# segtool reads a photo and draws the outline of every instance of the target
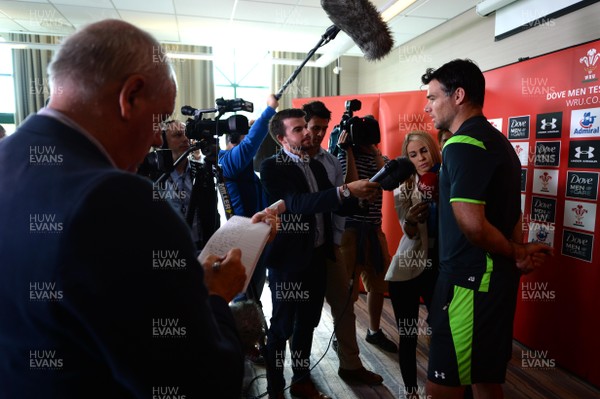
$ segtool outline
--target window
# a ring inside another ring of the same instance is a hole
[[[215,57],[213,62],[214,68],[215,98],[223,97],[225,99],[241,98],[254,104],[254,113],[242,112],[241,114],[245,116],[249,119],[254,119],[258,118],[266,106],[266,101],[270,91],[271,69],[271,60],[266,51],[262,54],[255,51],[251,52],[242,49],[213,49]]]
[[[8,134],[12,133],[15,129],[14,122],[15,103],[13,79],[12,52],[11,48],[5,45],[2,45],[1,42],[5,42],[4,38],[0,37],[0,93],[3,93],[0,96],[0,124],[4,127]]]

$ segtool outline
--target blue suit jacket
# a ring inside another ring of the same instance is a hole
[[[290,273],[302,272],[308,267],[314,247],[316,227],[315,213],[323,213],[325,222],[326,247],[328,257],[334,260],[331,218],[331,211],[344,215],[357,211],[358,202],[354,199],[341,202],[338,196],[338,188],[333,187],[322,164],[315,160],[310,160],[310,167],[321,191],[311,193],[303,171],[281,150],[275,155],[264,160],[261,165],[260,176],[270,204],[282,198],[286,205],[286,212],[280,216],[280,226],[273,242],[267,245],[265,252],[265,260],[268,268]]]
[[[169,392],[191,398],[220,397],[239,398],[243,372],[243,356],[232,316],[226,302],[221,298],[208,295],[188,227],[167,203],[157,198],[150,182],[141,177],[115,169],[101,152],[85,136],[49,116],[31,116],[15,133],[0,142],[0,226],[0,392],[0,398],[146,398]]]

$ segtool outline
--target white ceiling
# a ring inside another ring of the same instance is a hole
[[[160,41],[166,43],[186,44],[249,49],[260,51],[286,51],[306,53],[316,46],[324,32],[332,23],[320,5],[320,0],[103,0],[46,0],[8,1],[0,0],[0,32],[15,32],[48,35],[65,35],[85,24],[107,18],[115,18],[125,20],[151,33]],[[474,10],[477,0],[417,0],[412,6],[388,23],[397,46],[470,9]],[[335,39],[318,50],[316,54],[325,54],[332,61],[340,55],[362,56],[362,52],[345,33],[341,32]],[[373,0],[372,2],[381,12],[394,0]],[[360,0],[348,0],[350,4]]]

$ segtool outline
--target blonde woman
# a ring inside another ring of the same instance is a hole
[[[418,316],[421,297],[428,308],[437,276],[438,261],[437,240],[437,211],[436,200],[431,190],[423,190],[421,178],[426,174],[437,183],[437,170],[442,161],[438,144],[429,133],[422,131],[413,131],[407,135],[403,144],[402,155],[407,157],[414,164],[416,172],[394,191],[395,208],[403,231],[403,237],[393,258],[385,278],[389,283],[389,292],[400,336],[399,349],[399,365],[405,387],[405,396],[410,399],[418,397],[416,362],[416,349],[418,335],[428,335],[429,329],[423,321],[419,322]],[[436,186],[429,181],[428,186]]]

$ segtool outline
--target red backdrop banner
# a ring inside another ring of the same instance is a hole
[[[600,41],[595,41],[486,72],[486,94],[484,114],[511,142],[522,163],[522,195],[523,227],[527,241],[544,242],[554,248],[555,254],[544,267],[521,279],[513,337],[526,346],[521,353],[523,370],[562,367],[600,387],[600,369],[597,365],[600,349],[596,338],[600,325],[597,308],[600,303],[600,247],[596,233],[600,166],[600,69]],[[345,100],[357,98],[362,102],[362,109],[354,113],[360,117],[371,113],[379,120],[381,131],[380,150],[391,159],[399,156],[404,138],[411,130],[424,130],[435,136],[437,131],[423,110],[426,102],[425,90],[408,92],[302,99],[292,100],[295,107],[317,99],[323,101],[333,113],[330,130],[338,123],[344,111]],[[393,208],[392,192],[384,192],[383,211],[383,229],[387,236],[390,253],[394,254],[402,234]]]

